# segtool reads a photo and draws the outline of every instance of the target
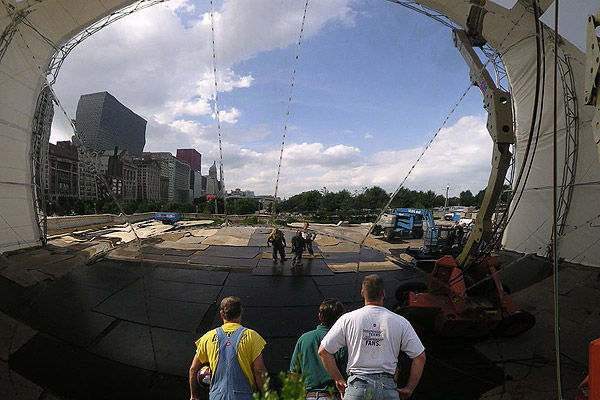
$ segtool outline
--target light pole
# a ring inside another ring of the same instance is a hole
[[[444,210],[447,210],[448,205],[448,201],[449,191],[450,187],[448,183],[446,186],[446,196]]]

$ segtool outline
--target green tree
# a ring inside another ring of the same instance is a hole
[[[85,214],[86,208],[86,203],[84,200],[77,198],[73,204],[73,209],[72,207],[73,212],[77,215],[81,215]]]
[[[245,214],[252,214],[259,210],[260,206],[259,201],[255,199],[245,198],[235,199],[234,205],[235,213],[244,215]]]
[[[178,208],[178,211],[181,213],[195,213],[196,211],[196,206],[193,204],[189,202],[185,202],[187,203],[180,204]]]
[[[467,206],[471,206],[475,205],[475,198],[469,189],[465,191],[462,191],[459,196],[460,204],[460,205]]]
[[[476,207],[480,207],[482,203],[485,193],[485,189],[483,189],[478,192],[474,199],[474,204]]]
[[[316,190],[310,190],[312,191],[303,192],[301,195],[301,199],[300,212],[308,213],[313,212],[317,212],[319,205],[321,197],[322,196],[320,192]]]
[[[366,188],[363,193],[364,202],[361,208],[365,208],[373,210],[378,210],[385,206],[385,205],[389,200],[390,196],[385,190],[378,186],[374,186],[371,188]]]

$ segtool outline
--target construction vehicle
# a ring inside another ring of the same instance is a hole
[[[408,208],[396,208],[382,215],[378,222],[373,228],[373,233],[377,235],[382,232],[384,240],[389,241],[395,238],[409,238],[418,239],[423,237],[424,229],[424,220],[433,222],[433,214],[428,210]]]
[[[164,224],[168,224],[172,225],[177,222],[179,221],[179,214],[174,212],[155,212],[155,216],[154,219],[158,221],[160,221]]]
[[[488,245],[493,237],[494,231],[491,219],[500,196],[505,176],[511,161],[510,145],[515,141],[510,94],[498,88],[472,47],[486,44],[480,33],[485,11],[472,5],[468,19],[469,32],[462,30],[453,30],[454,43],[469,66],[471,82],[479,87],[484,97],[484,107],[488,112],[487,127],[493,142],[492,168],[483,200],[473,228],[460,254],[455,257],[445,256],[436,261],[430,274],[428,284],[417,282],[402,285],[396,289],[396,297],[400,304],[397,311],[411,322],[417,331],[443,336],[468,337],[482,337],[494,332],[504,336],[515,336],[531,328],[535,323],[535,316],[518,308],[503,288],[497,273],[502,261],[486,254]]]

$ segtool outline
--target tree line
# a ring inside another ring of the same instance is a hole
[[[337,192],[330,191],[325,188],[318,190],[310,190],[293,196],[277,205],[277,210],[294,213],[327,215],[333,213],[337,213],[341,215],[351,215],[377,213],[388,203],[391,195],[379,186],[372,186],[352,193],[345,189]],[[419,191],[401,188],[390,205],[392,208],[405,207],[424,209],[430,209],[447,205],[445,196],[436,194],[433,190]],[[484,190],[479,191],[476,196],[469,190],[461,192],[459,196],[449,197],[447,206],[480,206],[484,195]]]
[[[330,191],[325,187],[320,190],[310,190],[292,196],[276,204],[276,212],[309,215],[317,219],[342,218],[346,219],[355,216],[378,214],[392,196],[379,186],[368,187],[352,192],[345,189],[336,192]],[[224,212],[224,198],[214,197],[207,201],[206,197],[200,197],[189,203],[136,201],[120,204],[126,214],[161,211],[167,211],[183,213],[194,213],[211,214]],[[120,211],[118,205],[110,198],[99,200],[84,200],[75,198],[62,197],[54,202],[46,201],[46,215],[76,215],[110,213],[117,215]],[[405,207],[429,209],[446,205],[446,196],[436,194],[433,190],[419,191],[401,188],[390,206],[394,208]],[[261,210],[261,205],[257,199],[247,198],[227,199],[228,214],[248,215]],[[448,198],[448,206],[480,206],[484,195],[484,189],[474,195],[468,189],[456,196]],[[270,206],[265,212],[271,212]]]
[[[224,202],[222,197],[216,198],[214,197],[207,201],[206,197],[198,197],[192,202],[180,203],[172,201],[164,202],[159,202],[137,201],[124,203],[120,203],[121,208],[125,214],[143,213],[150,212],[165,211],[183,213],[199,213],[207,215],[211,214],[224,212]],[[61,197],[56,201],[46,201],[46,214],[50,216],[82,215],[97,214],[120,214],[119,206],[112,198],[108,198],[97,200],[85,200],[77,198],[65,197]],[[239,214],[241,215],[252,214],[260,210],[260,204],[257,199],[245,198],[238,199],[228,199],[227,205],[229,214]]]

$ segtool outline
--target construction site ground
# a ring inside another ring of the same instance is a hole
[[[325,297],[340,298],[348,311],[361,307],[360,282],[364,275],[377,272],[384,280],[386,289],[385,306],[395,311],[398,305],[393,293],[400,284],[427,280],[424,272],[413,267],[408,256],[397,257],[408,247],[422,247],[422,239],[385,241],[379,236],[368,236],[361,249],[369,225],[344,226],[311,224],[317,235],[314,257],[306,254],[302,265],[292,269],[290,261],[274,263],[266,241],[270,226],[209,226],[213,221],[189,221],[172,226],[148,221],[127,225],[60,233],[50,238],[47,246],[0,255],[0,399],[166,399],[189,398],[187,374],[195,350],[194,343],[204,332],[219,325],[218,305],[221,299],[232,294],[241,298],[244,306],[243,324],[259,332],[267,342],[263,357],[271,375],[287,370],[297,337],[318,325],[318,306]],[[413,399],[558,399],[552,266],[539,257],[500,253],[503,264],[501,279],[512,291],[512,299],[523,309],[535,314],[536,326],[516,338],[487,337],[476,340],[424,338],[427,355],[426,369]],[[562,266],[559,273],[560,377],[564,399],[575,399],[576,388],[587,373],[589,341],[600,337],[600,282],[596,271],[579,266]],[[301,223],[283,228],[288,244]]]

